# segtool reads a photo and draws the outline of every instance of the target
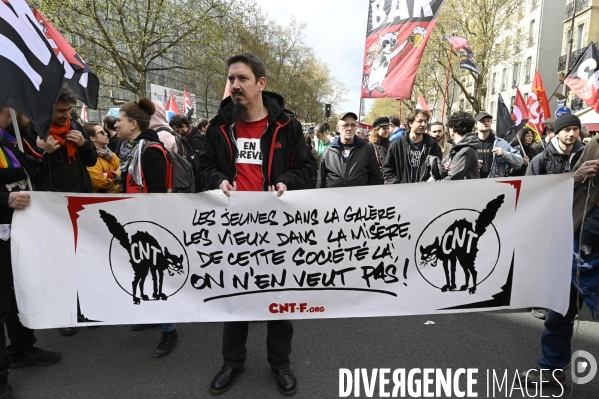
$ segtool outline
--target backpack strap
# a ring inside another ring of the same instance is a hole
[[[169,151],[164,147],[162,143],[156,142],[150,142],[142,148],[142,155],[148,147],[155,148],[159,149],[162,153],[165,159],[166,165],[166,183],[167,193],[172,193],[172,163],[169,157]]]

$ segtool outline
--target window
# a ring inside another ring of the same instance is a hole
[[[529,94],[527,93],[524,94],[524,99],[525,103],[527,103],[528,97]]]
[[[562,54],[566,54],[569,40],[570,39],[571,31],[572,30],[568,29],[565,34],[565,37],[563,41],[563,47]]]
[[[460,111],[464,111],[464,99],[460,99],[460,103],[459,108]]]
[[[493,101],[492,100],[490,108],[490,112],[494,112],[495,108],[495,102]]]
[[[584,23],[579,25],[578,25],[577,29],[576,38],[575,49],[578,49],[577,50],[582,48],[583,39],[584,27]]]
[[[529,47],[533,45],[534,43],[535,25],[535,20],[532,20],[530,23],[529,27],[528,42]]]
[[[525,83],[530,83],[531,81],[531,73],[532,61],[532,57],[528,57],[526,61],[526,68]]]
[[[501,87],[501,91],[505,90],[507,85],[507,68],[503,68],[502,74]]]
[[[519,73],[520,65],[519,63],[515,63],[513,68],[512,83],[512,87],[518,86],[519,82]]]
[[[514,54],[519,54],[521,50],[522,32],[520,28],[518,28],[516,32],[515,42],[513,47],[514,49]]]
[[[515,96],[511,96],[510,103],[510,115],[513,111],[513,109],[515,102]]]
[[[496,92],[496,87],[497,73],[493,73],[492,78],[491,86],[492,88],[492,94],[495,94]]]

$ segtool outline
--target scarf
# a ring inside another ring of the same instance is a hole
[[[114,154],[108,147],[109,146],[105,146],[101,148],[96,148],[98,156],[99,156],[105,159],[109,162],[111,162],[113,158]]]
[[[20,168],[21,166],[13,151],[14,149],[4,145],[0,145],[0,168]],[[3,131],[0,127],[0,137],[12,144],[16,144],[16,137],[11,135],[10,133]]]
[[[60,126],[53,124],[51,124],[49,135],[53,137],[61,146],[66,147],[68,155],[68,160],[69,164],[76,160],[77,150],[77,146],[70,141],[66,141],[66,135],[70,130],[70,125]],[[62,159],[62,154],[60,159],[64,162]]]
[[[120,157],[121,163],[120,170],[122,174],[129,173],[137,185],[142,186],[141,159],[142,152],[144,148],[144,144],[149,144],[143,140],[136,140],[131,143],[127,142],[124,142],[121,148]],[[126,145],[126,155],[123,155],[123,150]]]

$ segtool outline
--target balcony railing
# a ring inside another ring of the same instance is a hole
[[[577,13],[589,7],[589,0],[576,0],[576,9]],[[574,1],[573,1],[566,5],[566,19],[572,18]]]
[[[578,50],[573,51],[571,54],[570,64],[570,68],[573,68],[572,67],[580,55],[584,53],[588,47],[589,46],[585,46],[585,47]],[[566,55],[564,55],[559,58],[558,67],[558,72],[560,71],[564,71],[566,66]],[[595,47],[599,50],[599,42],[595,43]]]
[[[576,97],[572,99],[570,106],[571,110],[575,112],[579,111],[586,107],[587,107],[587,105],[584,101],[577,97]]]

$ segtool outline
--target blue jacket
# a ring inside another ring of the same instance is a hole
[[[520,169],[523,163],[523,159],[520,153],[516,148],[512,147],[505,140],[495,136],[494,147],[498,147],[504,150],[504,154],[501,158],[494,153],[492,165],[489,172],[489,178],[495,177],[495,171],[497,170],[499,177],[505,177],[507,168],[509,166],[515,169]]]
[[[399,127],[393,131],[389,138],[389,141],[392,142],[399,138],[403,135],[404,131],[404,130]]]

